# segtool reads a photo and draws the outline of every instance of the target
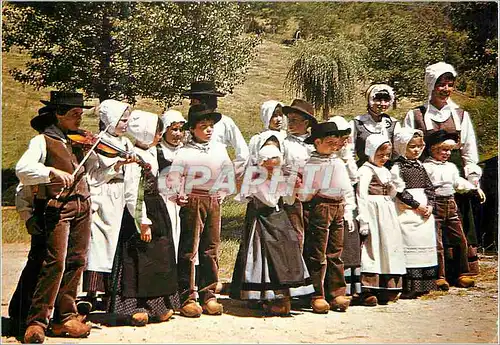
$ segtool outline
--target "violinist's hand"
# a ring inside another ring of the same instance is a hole
[[[176,199],[176,201],[177,205],[181,206],[185,206],[188,202],[188,197],[185,195],[178,195]]]
[[[62,184],[65,188],[69,187],[73,184],[74,178],[71,174],[53,167],[49,167],[50,171],[49,177],[52,183],[53,182],[59,183]]]
[[[116,172],[118,172],[120,168],[124,165],[138,162],[138,159],[136,155],[126,155],[128,156],[124,159],[126,160],[121,160],[116,162],[114,168]]]
[[[480,204],[483,204],[486,200],[486,196],[482,189],[480,188],[477,189],[477,194],[480,200]]]
[[[150,226],[147,224],[141,224],[141,240],[145,242],[150,242],[152,238],[152,235]]]

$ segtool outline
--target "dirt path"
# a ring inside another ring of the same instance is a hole
[[[141,328],[127,326],[94,328],[89,338],[79,339],[47,338],[46,343],[234,343],[425,343],[498,343],[497,325],[498,313],[497,256],[485,256],[481,262],[482,274],[476,287],[468,290],[453,288],[446,294],[437,292],[423,299],[415,300],[401,300],[394,304],[370,308],[358,306],[351,307],[346,313],[331,312],[326,315],[317,315],[307,311],[294,311],[292,317],[264,317],[259,311],[247,309],[243,303],[220,297],[225,309],[225,314],[219,317],[205,316],[195,320],[176,316],[170,322],[159,324],[151,324]],[[12,244],[2,245],[2,316],[7,317],[7,305],[25,261],[28,249],[26,245]],[[16,343],[14,338],[2,337],[2,343]],[[100,315],[94,315],[96,321]]]

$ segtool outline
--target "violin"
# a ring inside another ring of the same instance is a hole
[[[89,131],[79,129],[79,130],[70,132],[67,136],[72,142],[85,147],[91,147],[98,143],[94,148],[95,152],[109,158],[114,158],[118,157],[126,159],[133,157],[136,161],[136,163],[144,169],[149,170],[151,169],[151,165],[147,163],[139,156],[133,152],[125,150],[119,147],[100,138]]]

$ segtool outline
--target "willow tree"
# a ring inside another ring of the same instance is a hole
[[[39,88],[52,87],[67,90],[82,90],[88,95],[104,99],[109,98],[126,99],[133,104],[138,96],[155,99],[166,105],[177,101],[182,90],[188,88],[192,80],[209,78],[215,81],[220,90],[229,91],[242,80],[247,66],[255,55],[255,48],[259,41],[255,36],[249,36],[244,33],[244,6],[236,3],[195,2],[3,2],[2,7],[3,38],[2,43],[4,52],[15,47],[30,57],[23,68],[15,68],[9,71],[17,81]]]
[[[299,42],[294,49],[294,60],[290,69],[287,74],[285,85],[289,91],[313,104],[317,112],[322,109],[324,119],[328,118],[330,109],[352,101],[357,81],[364,76],[364,57],[367,49],[363,46],[340,37],[332,40],[321,39]]]

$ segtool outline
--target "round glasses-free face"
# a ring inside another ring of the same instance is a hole
[[[78,130],[81,124],[83,112],[83,109],[78,107],[74,107],[76,108],[72,108],[63,115],[57,114],[58,123],[60,127],[64,130],[74,131]]]
[[[304,118],[305,117],[297,113],[292,112],[287,114],[288,124],[288,130],[291,134],[296,135],[302,135],[307,133],[307,129],[309,125],[309,121]]]
[[[391,102],[390,96],[386,95],[385,95],[378,97],[376,96],[373,100],[372,104],[370,106],[370,110],[375,113],[375,114],[380,115],[383,113],[387,112],[390,106]]]
[[[424,141],[422,137],[413,137],[408,143],[406,149],[405,155],[407,159],[413,160],[419,158],[423,151],[425,147],[425,145]]]
[[[283,119],[284,115],[282,111],[282,108],[279,104],[275,109],[271,118],[269,122],[268,128],[271,130],[276,130],[278,131],[282,129],[283,125]]]
[[[121,136],[125,134],[128,128],[128,122],[130,118],[131,113],[131,109],[127,108],[118,122],[115,128],[115,132],[114,134],[118,136]]]
[[[207,142],[211,139],[213,132],[214,124],[214,120],[208,119],[204,120],[203,120],[196,123],[195,127],[191,129],[192,134],[195,140],[199,142]]]
[[[372,163],[377,166],[380,167],[384,166],[389,159],[390,159],[392,152],[392,145],[388,143],[385,143],[378,148],[374,156],[373,162]]]
[[[443,100],[445,100],[449,98],[454,89],[455,82],[454,78],[445,76],[441,76],[436,82],[434,88],[432,92],[432,98]]]
[[[173,146],[178,146],[181,142],[184,136],[184,130],[183,128],[184,122],[173,122],[167,129],[163,136],[165,141],[169,144]]]

